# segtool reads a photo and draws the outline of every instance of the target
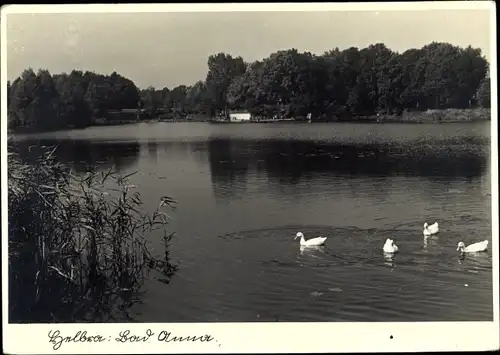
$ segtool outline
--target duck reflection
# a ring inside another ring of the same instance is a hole
[[[434,246],[437,245],[437,244],[439,240],[437,236],[435,235],[433,236],[424,236],[423,244],[423,248],[425,251],[429,251],[429,248]]]
[[[396,266],[395,261],[395,255],[396,254],[392,253],[383,252],[384,260],[386,261],[383,263],[391,268],[391,272]]]
[[[489,253],[482,252],[478,252],[476,253],[458,253],[457,259],[459,264],[471,263],[472,266],[481,268],[484,267],[488,267],[491,263],[491,257]]]
[[[459,254],[457,258],[458,262],[460,265],[464,263],[465,257],[465,255],[461,253],[462,254]]]
[[[307,255],[315,258],[319,258],[321,254],[322,255],[326,255],[325,249],[325,245],[317,246],[306,246],[300,245],[299,255],[303,256]]]

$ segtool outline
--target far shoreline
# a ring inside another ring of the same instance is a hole
[[[479,108],[473,109],[458,109],[436,110],[405,112],[400,115],[384,115],[352,116],[317,119],[310,121],[305,119],[285,120],[278,119],[274,121],[267,120],[262,122],[255,120],[240,122],[236,122],[214,121],[211,117],[200,115],[195,115],[190,119],[168,119],[154,118],[138,120],[119,120],[97,123],[84,127],[68,127],[57,130],[45,131],[38,131],[27,129],[8,130],[8,135],[31,135],[43,133],[51,133],[85,129],[92,127],[104,127],[130,125],[141,123],[205,123],[229,125],[254,124],[315,124],[319,123],[326,124],[346,123],[355,124],[409,124],[413,125],[418,124],[440,124],[463,123],[491,122],[491,109]]]

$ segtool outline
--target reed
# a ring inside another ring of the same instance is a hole
[[[165,206],[175,208],[175,201],[168,197],[162,197],[157,209],[151,214],[142,212],[140,194],[129,182],[131,175],[120,176],[111,170],[101,173],[90,171],[82,176],[73,174],[70,169],[56,161],[53,154],[56,148],[34,147],[36,158],[28,161],[15,152],[8,153],[9,277],[9,322],[93,322],[130,319],[127,310],[139,300],[139,292],[145,277],[155,270],[163,274],[162,280],[168,282],[178,268],[169,261],[169,244],[173,234],[169,234],[167,230],[169,216],[162,210]],[[165,251],[162,256],[153,256],[148,246],[148,238],[159,233],[162,235]]]

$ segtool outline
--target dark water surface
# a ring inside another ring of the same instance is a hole
[[[93,128],[40,135],[44,144],[59,143],[58,158],[81,172],[90,164],[102,170],[113,165],[122,173],[138,171],[132,182],[137,185],[148,210],[156,207],[160,196],[168,195],[179,201],[170,226],[177,233],[171,248],[171,256],[180,266],[170,284],[161,283],[153,274],[145,285],[142,302],[130,310],[135,321],[146,322],[282,321],[463,321],[492,320],[492,251],[459,259],[456,250],[457,243],[463,240],[467,244],[486,239],[491,242],[490,125],[486,123],[409,125],[395,124],[291,124],[213,125],[206,123],[162,123]],[[294,236],[300,230],[306,237],[327,236],[326,246],[317,249],[301,250]],[[393,259],[383,255],[382,247],[387,236],[393,238],[400,249]],[[422,234],[423,223],[440,222],[441,234],[426,240]],[[162,253],[161,239],[152,234],[151,247]]]

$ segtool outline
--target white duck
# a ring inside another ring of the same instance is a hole
[[[427,222],[424,224],[424,228],[423,232],[424,236],[430,236],[439,233],[439,227],[438,222],[433,223],[435,224],[430,225],[429,226]]]
[[[478,242],[465,247],[465,245],[462,241],[458,243],[457,251],[459,251],[463,254],[464,253],[473,253],[486,251],[488,247],[488,240],[483,240],[485,241]]]
[[[387,238],[383,248],[384,253],[395,253],[398,251],[398,247],[397,246],[392,239],[388,238]]]
[[[298,238],[302,238],[300,240],[300,245],[303,246],[318,246],[323,245],[327,237],[319,237],[310,239],[306,241],[303,234],[304,233],[298,232],[295,237],[294,240]]]

